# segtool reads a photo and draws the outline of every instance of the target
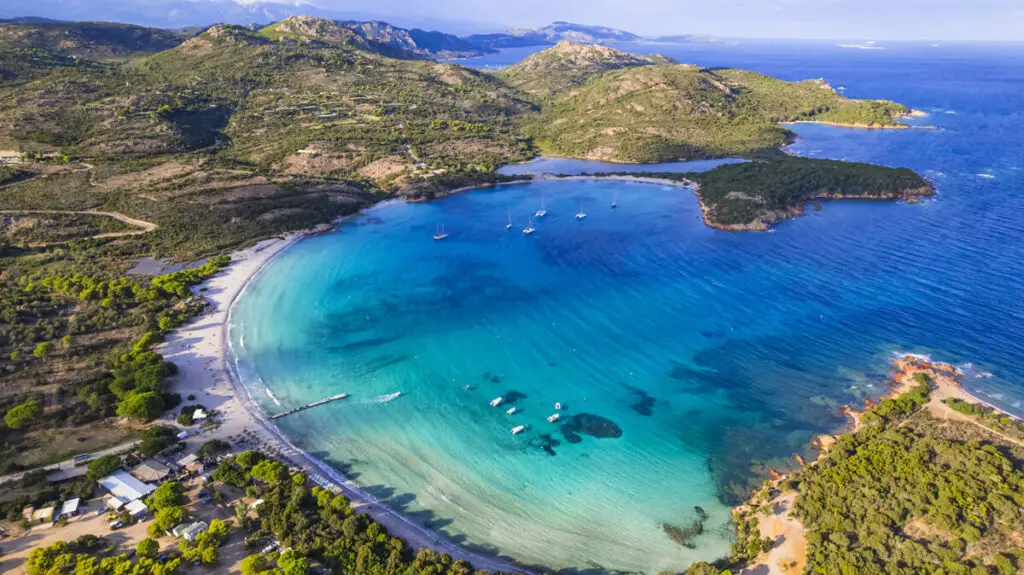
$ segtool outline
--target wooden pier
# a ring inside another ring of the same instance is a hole
[[[344,399],[349,396],[346,392],[326,398],[298,407],[292,409],[287,411],[269,416],[269,419],[274,420],[299,412],[338,400]]]

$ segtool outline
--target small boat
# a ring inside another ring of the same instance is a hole
[[[579,212],[575,216],[577,220],[581,220],[585,218],[587,215],[583,210],[583,203],[581,202],[580,208]]]
[[[557,410],[561,410],[562,406],[560,402],[556,402],[555,405],[555,409]]]
[[[511,217],[511,213],[509,210],[508,217],[508,221],[506,226],[506,230],[507,230],[511,229],[513,225]]]
[[[515,435],[525,430],[527,426],[523,425],[519,425],[511,429],[511,435]]]
[[[503,399],[503,397],[497,397],[490,402],[491,407],[496,407],[502,403]]]
[[[535,214],[535,216],[539,218],[542,217],[546,216],[547,212],[547,211],[544,206],[544,200],[542,196],[541,203],[541,207]]]
[[[527,227],[523,229],[523,234],[525,235],[529,235],[535,232],[535,228],[532,225],[532,217],[529,222]]]
[[[517,409],[516,407],[511,407],[505,412],[509,415],[516,413]]]
[[[611,208],[617,208],[617,194],[613,194],[613,200],[611,204]]]
[[[442,225],[437,228],[437,229],[433,237],[434,240],[442,240],[447,238],[448,234],[444,230],[444,226]]]
[[[553,414],[547,418],[548,423],[553,423],[559,419],[560,418],[560,414],[559,413],[555,413]]]

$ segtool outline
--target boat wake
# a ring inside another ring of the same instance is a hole
[[[401,392],[395,392],[393,393],[379,396],[373,400],[373,403],[387,403],[401,395]]]
[[[267,395],[273,400],[276,405],[280,407],[282,405],[280,401],[278,399],[273,393],[270,388],[265,385],[263,385],[263,387]],[[262,384],[262,380],[260,383]]]

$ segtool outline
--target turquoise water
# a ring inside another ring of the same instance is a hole
[[[531,564],[575,570],[657,572],[724,555],[731,539],[728,510],[769,467],[782,468],[817,435],[843,426],[835,407],[882,393],[889,360],[897,350],[930,353],[940,359],[963,362],[975,394],[1015,410],[1024,394],[1020,362],[1024,355],[1024,192],[1023,59],[991,48],[954,52],[886,51],[813,52],[791,47],[744,51],[729,47],[714,57],[785,78],[823,76],[861,97],[891,97],[931,114],[914,122],[931,130],[861,131],[801,125],[793,153],[914,167],[937,183],[938,199],[920,204],[832,202],[815,214],[784,223],[771,233],[724,234],[702,225],[695,199],[687,189],[624,182],[554,181],[481,190],[424,204],[387,204],[346,221],[334,232],[304,240],[271,262],[238,300],[229,332],[243,381],[270,414],[344,391],[352,397],[279,420],[280,426],[296,443],[344,471],[366,490],[457,541]],[[686,547],[671,541],[661,525],[690,526],[698,505],[708,514],[704,532]],[[550,213],[527,238],[518,231],[543,198]],[[547,423],[557,401],[564,405],[560,424]],[[451,235],[445,242],[430,239],[440,223]],[[495,408],[487,404],[498,395],[515,401]],[[589,216],[581,222],[573,217],[582,203]],[[979,370],[996,374],[990,379],[973,379]],[[508,210],[517,226],[504,230]],[[513,437],[513,425],[531,426]]]

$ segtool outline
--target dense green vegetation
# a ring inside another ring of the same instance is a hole
[[[863,416],[864,429],[841,438],[816,465],[802,470],[796,478],[799,495],[794,508],[808,530],[808,568],[811,573],[916,574],[1017,573],[1017,565],[1024,566],[1024,551],[1018,538],[1024,523],[1019,511],[1024,501],[1023,451],[1017,446],[993,443],[989,437],[979,437],[950,424],[943,425],[919,408],[929,400],[930,381],[922,380],[912,392],[884,402]]]
[[[711,69],[630,55],[606,47],[560,44],[506,69],[501,75],[512,85],[537,95],[542,101],[541,112],[525,120],[524,131],[534,138],[541,151],[552,155],[640,163],[733,156],[747,156],[788,143],[792,134],[777,123],[791,121],[823,121],[877,127],[903,127],[896,119],[911,110],[892,102],[850,100],[838,94],[822,81],[786,82],[745,70]]]
[[[897,169],[866,164],[784,157],[774,160],[725,165],[704,173],[687,174],[686,177],[699,183],[698,195],[705,209],[705,220],[712,225],[724,227],[742,227],[762,229],[771,223],[798,214],[806,202],[816,199],[845,198],[883,199],[910,198],[934,193],[931,184],[909,169]]]
[[[22,440],[40,428],[76,427],[117,415],[148,422],[179,403],[180,398],[164,389],[164,380],[175,373],[175,367],[150,350],[168,330],[175,328],[203,308],[202,302],[189,294],[189,288],[227,266],[228,257],[212,258],[202,266],[149,279],[125,277],[116,272],[99,269],[91,273],[71,273],[74,269],[89,271],[94,262],[68,261],[66,252],[49,262],[33,258],[30,266],[13,266],[28,256],[8,260],[7,279],[0,288],[0,378],[4,383],[0,406],[5,415],[5,428],[1,430],[5,470],[18,469],[18,453],[32,445]],[[143,439],[143,451],[155,453],[166,446],[167,437],[176,435],[169,428],[158,438],[161,428],[148,428]],[[57,407],[42,417],[43,397],[55,398]]]

